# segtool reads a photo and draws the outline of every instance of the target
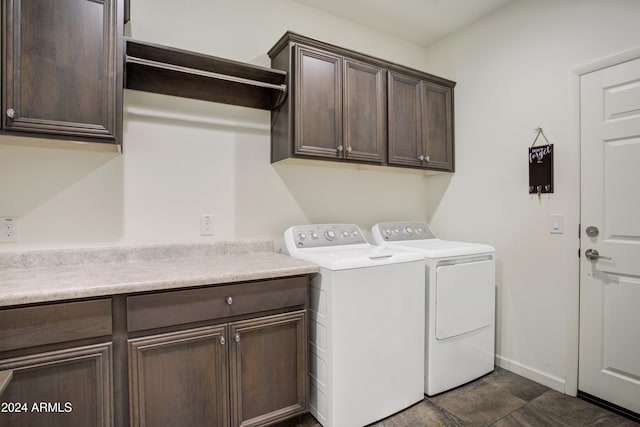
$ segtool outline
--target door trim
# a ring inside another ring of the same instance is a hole
[[[617,53],[577,66],[569,70],[569,95],[571,110],[571,125],[570,130],[571,140],[578,156],[573,179],[577,182],[578,196],[576,200],[575,212],[577,212],[577,223],[580,223],[581,214],[580,210],[581,180],[580,182],[581,154],[580,113],[580,80],[582,75],[640,58],[640,46]],[[575,397],[578,392],[579,331],[580,262],[579,258],[576,267],[576,279],[569,291],[566,305],[567,327],[564,393]],[[578,237],[578,245],[581,242]]]

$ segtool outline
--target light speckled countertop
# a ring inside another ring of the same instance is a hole
[[[173,245],[121,248],[54,250],[0,253],[0,307],[129,293],[162,290],[300,275],[318,272],[319,268],[314,264],[274,252],[272,242],[221,242],[210,244]]]

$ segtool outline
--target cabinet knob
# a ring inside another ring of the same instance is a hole
[[[347,146],[346,151],[347,155],[351,153],[352,152],[352,148],[351,146]]]
[[[429,162],[430,160],[430,156],[426,156],[425,159],[425,161]]]
[[[221,345],[225,345],[226,341],[224,337],[225,336],[220,336],[220,343]]]
[[[240,336],[238,332],[236,332],[234,336],[234,339],[236,343],[240,341]]]
[[[336,150],[338,152],[336,153],[341,153],[343,150],[343,146],[341,145],[339,145]]]
[[[419,161],[423,161],[425,160],[425,156],[423,155],[419,155],[418,158]]]
[[[233,301],[232,297],[231,296],[227,296],[226,298],[226,302],[228,305],[232,305]]]
[[[8,108],[6,112],[8,118],[9,118],[13,119],[15,115],[15,110],[11,108]]]

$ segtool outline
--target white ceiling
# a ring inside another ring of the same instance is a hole
[[[513,0],[295,0],[295,1],[363,25],[395,36],[414,43],[425,46],[438,39],[459,29],[507,3]]]

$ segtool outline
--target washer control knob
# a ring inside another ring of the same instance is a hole
[[[417,233],[422,233],[423,231],[424,230],[420,227],[417,228]]]
[[[314,239],[318,239],[318,234],[316,232],[312,232],[311,234],[311,238]]]
[[[397,228],[393,230],[392,232],[393,234],[397,234],[401,231]]]
[[[409,226],[405,226],[403,230],[403,234],[407,235],[411,235],[413,233],[413,229]]]
[[[345,238],[349,236],[349,232],[347,231],[345,231],[342,233]]]
[[[335,232],[332,230],[328,230],[323,234],[325,234],[325,238],[330,241],[331,241],[335,240],[336,236]]]
[[[353,231],[352,234],[352,236],[357,238],[359,236],[359,232],[357,231]]]
[[[303,241],[304,240],[305,240],[307,236],[306,235],[305,233],[299,233],[298,236],[299,240]]]

